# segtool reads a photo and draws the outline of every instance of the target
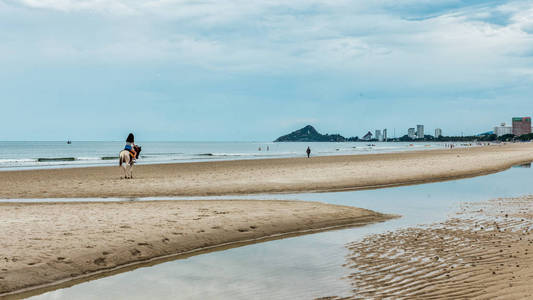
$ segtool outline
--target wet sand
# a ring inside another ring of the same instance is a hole
[[[386,220],[392,217],[364,209],[311,202],[296,201],[210,200],[196,201],[157,201],[50,203],[0,203],[0,298],[9,292],[56,283],[66,279],[76,280],[86,275],[105,270],[114,270],[118,267],[144,262],[154,258],[172,256],[234,243],[251,242],[348,226],[358,226]]]
[[[533,143],[524,143],[455,149],[418,151],[398,153],[302,158],[272,159],[170,164],[146,165],[138,165],[134,167],[134,180],[121,180],[122,170],[118,167],[100,167],[42,170],[8,171],[0,172],[0,198],[43,198],[128,197],[180,196],[225,195],[238,194],[331,191],[372,188],[429,182],[476,176],[504,170],[514,165],[533,161]]]
[[[459,213],[445,222],[370,236],[361,241],[347,245],[351,252],[347,266],[353,271],[349,279],[353,284],[353,296],[344,299],[476,299],[533,299],[533,196],[520,198],[495,200],[483,203],[466,204]],[[342,299],[337,297],[325,298],[326,299]]]

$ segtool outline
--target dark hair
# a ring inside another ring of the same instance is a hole
[[[130,133],[127,138],[126,141],[126,142],[133,143],[134,141],[134,137],[133,133]]]

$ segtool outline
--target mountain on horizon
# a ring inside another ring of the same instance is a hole
[[[333,135],[325,134],[320,134],[312,125],[308,125],[304,127],[289,134],[280,137],[273,142],[344,142],[348,140],[346,138],[338,134],[331,134]]]

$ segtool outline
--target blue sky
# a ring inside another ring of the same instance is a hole
[[[121,140],[130,131],[136,132],[138,140],[228,141],[269,140],[308,124],[314,125],[319,131],[361,136],[369,130],[388,128],[390,133],[405,134],[408,128],[423,123],[428,131],[441,127],[445,135],[481,133],[501,122],[510,122],[512,116],[533,115],[533,1],[388,0],[368,1],[293,0],[245,1],[206,0],[200,1],[174,0],[145,1],[131,0],[0,0],[0,140]]]

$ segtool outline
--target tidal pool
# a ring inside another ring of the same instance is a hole
[[[326,193],[216,197],[220,198],[275,199],[294,199],[360,207],[386,213],[401,214],[401,218],[362,227],[337,230],[265,242],[219,251],[207,253],[141,268],[111,276],[94,280],[35,296],[30,299],[310,299],[320,297],[349,295],[352,288],[349,281],[343,278],[350,273],[344,266],[348,252],[344,245],[369,235],[443,220],[456,209],[461,202],[474,202],[503,197],[509,197],[533,194],[533,172],[528,168],[513,168],[504,172],[480,177],[428,184],[373,190]]]

